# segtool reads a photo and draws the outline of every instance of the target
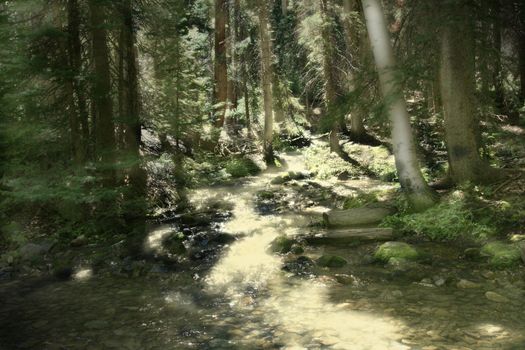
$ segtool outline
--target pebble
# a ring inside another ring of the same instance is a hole
[[[464,289],[472,289],[481,287],[481,285],[465,279],[462,279],[456,284],[457,288]]]
[[[511,301],[507,298],[497,293],[490,291],[485,293],[485,297],[490,300],[495,302],[502,303],[507,303]]]

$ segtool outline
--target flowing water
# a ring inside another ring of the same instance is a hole
[[[277,255],[267,252],[268,245],[279,235],[297,236],[317,230],[308,215],[294,214],[293,210],[267,211],[257,203],[257,194],[268,189],[278,190],[286,196],[289,209],[294,207],[304,186],[271,185],[270,181],[281,173],[275,169],[244,181],[242,185],[204,188],[189,194],[197,208],[218,200],[231,203],[233,213],[227,220],[214,224],[215,230],[235,236],[236,240],[217,251],[213,257],[200,263],[134,277],[92,273],[89,266],[78,272],[73,280],[65,282],[45,282],[11,281],[0,284],[0,349],[347,349],[351,350],[416,349],[525,349],[525,284],[523,271],[490,271],[484,266],[461,259],[462,248],[444,244],[418,243],[419,249],[433,253],[432,263],[418,266],[408,273],[371,263],[369,258],[378,243],[342,246],[309,246],[302,254],[314,260],[322,254],[334,254],[344,257],[349,263],[345,267],[328,269],[313,266],[305,275],[287,271],[282,267],[294,261],[294,257]],[[391,186],[369,180],[351,180],[337,183],[317,183],[339,194],[359,188]],[[162,241],[176,228],[163,226],[152,231],[145,243],[150,249],[162,254]],[[302,153],[286,155],[287,170],[304,170]],[[457,288],[456,283],[460,278],[475,282],[474,288]],[[485,292],[496,291],[505,298],[498,302],[487,299]]]

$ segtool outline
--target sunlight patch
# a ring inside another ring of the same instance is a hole
[[[79,268],[73,275],[73,279],[77,281],[84,281],[89,279],[93,276],[93,272],[91,268]]]

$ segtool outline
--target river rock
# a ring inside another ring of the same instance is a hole
[[[316,260],[317,265],[323,267],[332,267],[336,268],[345,266],[348,262],[343,258],[339,256],[333,255],[324,255],[322,256]]]
[[[85,245],[89,242],[88,241],[85,235],[80,235],[74,239],[70,242],[70,246],[75,247],[80,247]]]
[[[522,258],[520,248],[517,244],[509,244],[499,241],[488,243],[482,247],[481,251],[481,255],[489,257],[489,263],[493,266],[499,268],[504,268],[511,267],[515,266],[519,264]]]
[[[300,256],[295,259],[285,262],[282,268],[285,271],[287,271],[297,275],[312,275],[312,269],[315,264],[313,260],[305,256]]]
[[[462,279],[456,284],[457,288],[464,289],[472,289],[481,287],[481,285],[480,284],[464,279]]]
[[[379,246],[374,255],[375,259],[382,262],[389,262],[392,258],[399,259],[409,260],[410,261],[417,260],[420,256],[416,249],[409,244],[402,242],[391,241],[383,244]]]
[[[270,251],[274,253],[285,254],[291,251],[293,245],[294,245],[295,241],[292,239],[284,235],[281,235],[273,240],[270,244]]]
[[[47,242],[38,244],[34,243],[28,243],[23,246],[19,249],[19,253],[22,260],[31,260],[47,254],[54,244]]]
[[[507,303],[511,301],[507,298],[495,292],[489,291],[485,293],[485,297],[489,300],[500,303]]]

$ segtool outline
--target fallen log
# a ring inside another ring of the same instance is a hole
[[[361,226],[373,224],[377,223],[384,219],[387,216],[392,214],[391,208],[381,207],[376,208],[357,208],[346,210],[331,210],[323,214],[324,223],[329,227],[340,227]]]
[[[308,243],[313,244],[334,244],[369,241],[388,241],[393,239],[394,231],[390,228],[355,228],[353,229],[347,229],[327,230],[310,237],[305,238]]]

